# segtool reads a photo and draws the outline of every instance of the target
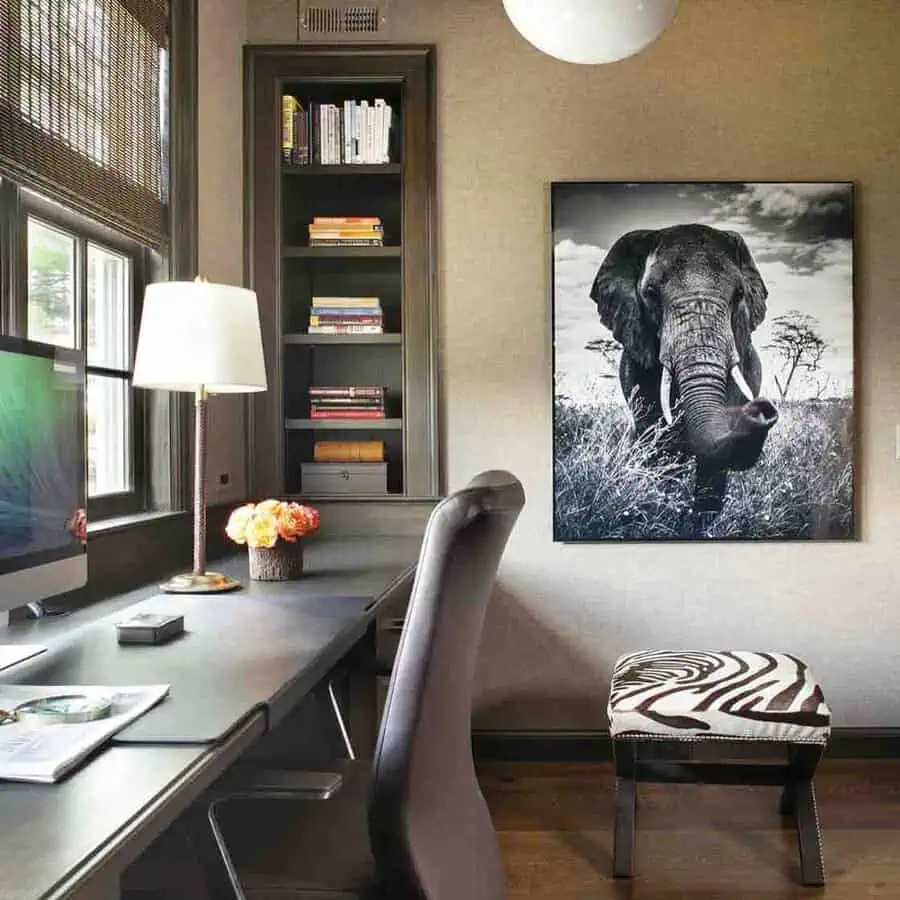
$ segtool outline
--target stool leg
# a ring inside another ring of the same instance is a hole
[[[813,780],[816,768],[824,750],[823,745],[795,745],[792,752],[791,775],[800,858],[801,878],[804,885],[813,886],[823,886],[825,882],[821,831],[818,816]]]
[[[790,773],[782,791],[780,802],[779,811],[782,816],[794,816],[796,811],[796,782],[793,777],[793,769],[795,758],[794,745],[788,745],[787,750],[788,764]]]
[[[636,766],[638,751],[638,746],[636,741],[615,740],[613,745],[616,773],[616,802],[614,836],[613,873],[615,877],[632,877],[634,869],[636,798]]]

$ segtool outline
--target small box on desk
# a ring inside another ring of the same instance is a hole
[[[378,495],[387,493],[387,462],[338,462],[334,463],[301,463],[302,493],[307,494],[365,494]]]
[[[136,614],[124,621],[117,623],[117,639],[119,644],[162,644],[181,634],[184,630],[184,617],[180,614],[173,614],[145,612]]]

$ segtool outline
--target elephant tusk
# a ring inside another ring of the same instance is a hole
[[[757,399],[747,383],[738,365],[734,365],[730,371],[730,373],[735,383],[741,392],[748,401],[752,401]]]
[[[660,386],[660,400],[663,413],[666,422],[670,427],[673,423],[673,417],[671,407],[671,398],[672,376],[669,368],[663,367]]]

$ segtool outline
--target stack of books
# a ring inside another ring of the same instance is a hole
[[[383,246],[383,224],[379,216],[315,216],[309,226],[309,247],[333,247],[337,246],[354,247]]]
[[[309,388],[310,419],[385,419],[385,388],[380,386],[346,387],[318,386]]]
[[[390,162],[391,127],[394,116],[391,105],[382,98],[371,100],[347,100],[340,104],[301,102],[296,96],[285,94],[282,98],[282,153],[285,164],[302,166],[314,163],[325,165],[354,164],[384,164]]]
[[[378,297],[313,297],[310,309],[308,330],[308,334],[383,334],[383,310]]]

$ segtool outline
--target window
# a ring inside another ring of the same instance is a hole
[[[156,245],[164,240],[165,197],[164,136],[165,104],[161,102],[166,79],[169,0],[5,0],[0,5],[0,160],[19,183],[48,195],[85,214],[115,225],[121,232]]]
[[[91,521],[138,511],[183,508],[186,502],[187,417],[181,395],[131,389],[131,366],[144,289],[149,280],[192,277],[196,270],[196,3],[191,0],[0,0],[0,331],[86,350],[89,514]]]
[[[131,369],[138,316],[135,300],[143,296],[146,248],[24,190],[20,201],[25,247],[25,335],[34,340],[86,350],[87,390],[87,455],[89,514],[93,519],[142,509],[145,501],[142,442],[144,429],[139,395],[130,387]]]

